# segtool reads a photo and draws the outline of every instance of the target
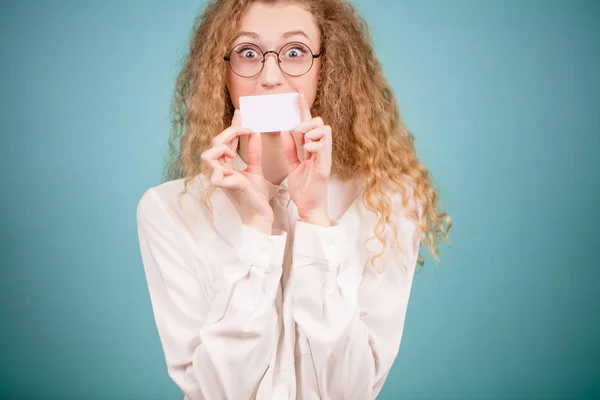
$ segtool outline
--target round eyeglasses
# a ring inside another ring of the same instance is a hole
[[[304,75],[312,68],[315,58],[319,58],[320,54],[313,54],[310,48],[302,42],[292,42],[285,45],[277,52],[272,50],[264,52],[256,45],[252,43],[243,43],[239,44],[232,49],[229,55],[224,57],[224,60],[228,62],[233,72],[241,77],[250,78],[259,74],[263,70],[267,54],[272,53],[276,55],[278,64],[282,72],[289,76],[296,77]]]

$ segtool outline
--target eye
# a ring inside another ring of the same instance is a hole
[[[284,57],[289,58],[297,58],[302,57],[307,53],[307,49],[304,47],[300,45],[293,45],[295,46],[286,49],[285,52]]]
[[[244,58],[247,58],[251,59],[257,57],[258,55],[257,51],[254,48],[250,47],[243,47],[241,48],[236,50],[236,53]]]

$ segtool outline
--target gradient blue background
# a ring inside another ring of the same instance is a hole
[[[380,399],[600,399],[599,215],[600,195],[600,1],[355,0],[371,27],[376,50],[399,100],[405,121],[415,135],[419,155],[430,169],[442,194],[443,205],[453,216],[452,247],[442,246],[440,266],[426,254],[426,267],[416,276],[400,352]],[[184,54],[191,24],[201,4],[190,0],[174,3],[154,1],[101,2],[33,1],[0,3],[0,124],[2,144],[1,278],[0,397],[14,399],[182,399],[181,391],[169,380],[154,322],[138,247],[135,214],[137,202],[147,188],[159,184],[167,142],[171,94],[180,57]]]

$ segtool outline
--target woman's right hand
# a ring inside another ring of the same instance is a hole
[[[211,148],[202,153],[201,158],[211,173],[211,185],[221,188],[228,197],[239,213],[243,224],[259,231],[270,235],[274,217],[272,209],[269,204],[269,190],[262,172],[261,158],[262,154],[261,134],[254,133],[249,129],[241,127],[239,111],[236,109],[230,126],[213,139]],[[248,135],[248,166],[244,171],[234,170],[232,161],[236,156],[236,150],[240,135]]]

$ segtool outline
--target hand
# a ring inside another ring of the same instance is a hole
[[[312,118],[309,107],[303,95],[299,95],[299,104],[301,115],[301,123],[292,131],[285,131],[281,133],[282,143],[289,167],[288,188],[290,196],[297,206],[300,220],[324,226],[330,226],[331,222],[328,216],[328,187],[332,161],[332,134],[331,127],[324,124],[323,120],[319,117]],[[298,157],[298,151],[299,147],[303,156],[301,162]]]
[[[211,148],[202,153],[201,158],[212,174],[210,181],[211,185],[221,188],[236,208],[243,224],[270,235],[273,221],[273,211],[269,204],[269,190],[262,172],[262,147],[260,134],[254,133],[249,129],[240,127],[240,112],[236,109],[230,126],[213,139]],[[239,171],[233,168],[233,160],[236,156],[235,150],[241,135],[248,135],[248,167],[243,171]]]

